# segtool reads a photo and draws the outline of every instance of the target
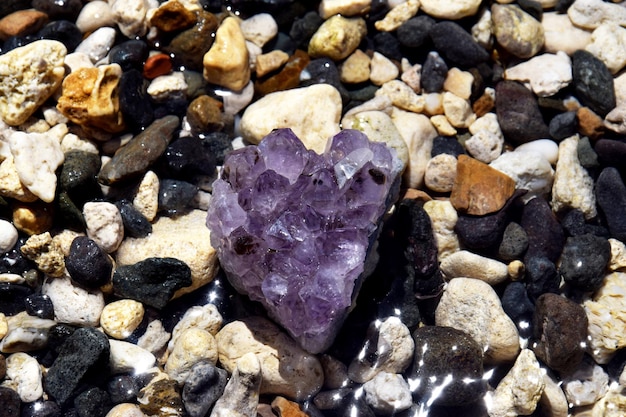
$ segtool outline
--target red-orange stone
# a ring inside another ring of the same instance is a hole
[[[144,64],[143,73],[144,78],[151,80],[159,76],[167,74],[171,72],[172,68],[172,61],[169,55],[161,53],[150,56]]]

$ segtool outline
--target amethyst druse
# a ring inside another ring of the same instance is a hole
[[[249,146],[231,153],[225,159],[221,177],[213,185],[213,194],[208,211],[207,225],[211,232],[211,244],[216,248],[222,269],[235,289],[263,305],[274,320],[285,328],[303,348],[313,353],[322,352],[330,346],[353,305],[364,277],[371,273],[377,260],[376,243],[384,214],[397,198],[403,165],[392,150],[382,143],[370,142],[366,135],[356,130],[343,130],[331,139],[322,155],[307,149],[290,129],[276,129],[266,136],[258,146]]]

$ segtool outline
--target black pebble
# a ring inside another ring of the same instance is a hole
[[[113,404],[117,404],[129,402],[133,402],[136,398],[138,393],[139,393],[140,387],[138,383],[134,377],[130,375],[114,375],[108,382],[106,387],[110,399]]]
[[[554,263],[559,259],[564,244],[565,238],[563,230],[560,224],[554,215],[551,208],[545,199],[541,197],[535,197],[525,204],[522,213],[521,224],[528,236],[529,240],[529,245],[526,253],[525,258],[538,257],[545,257]]]
[[[626,242],[626,216],[623,214],[626,213],[626,187],[616,168],[608,167],[603,170],[596,181],[596,196],[597,204],[604,216],[611,236],[623,242]]]
[[[533,300],[535,300],[544,293],[556,293],[559,291],[560,279],[555,263],[544,257],[538,256],[534,256],[532,257],[527,257],[525,262],[526,276],[526,286],[528,294]]]
[[[528,236],[522,227],[517,222],[510,222],[505,228],[500,245],[498,250],[498,254],[501,259],[508,262],[514,260],[518,260],[522,259],[524,254],[528,247]]]
[[[217,165],[223,165],[226,155],[233,150],[231,138],[225,132],[213,132],[203,136],[202,144],[206,150],[214,159],[214,163]]]
[[[598,156],[599,161],[602,165],[607,166],[615,167],[623,172],[626,167],[624,163],[626,159],[626,142],[620,140],[601,138],[596,141],[595,144],[594,149]]]
[[[577,148],[577,153],[579,160],[580,164],[585,168],[591,173],[593,169],[598,168],[600,165],[598,158],[598,155],[593,148],[588,137],[584,136],[579,140]]]
[[[74,406],[79,417],[104,417],[112,407],[110,398],[107,392],[99,388],[95,387],[83,392],[76,397],[74,401]]]
[[[148,45],[142,40],[127,40],[111,48],[108,56],[111,63],[119,64],[123,72],[133,69],[141,71],[145,62],[148,57],[149,53]]]
[[[304,15],[301,19],[296,19],[290,28],[289,35],[299,48],[306,50],[310,39],[324,21],[317,12],[311,11]]]
[[[482,216],[474,216],[459,214],[457,222],[455,226],[455,230],[461,243],[468,248],[478,250],[496,247],[500,242],[507,224],[508,218],[507,214],[505,210],[501,210],[495,213]]]
[[[216,166],[215,158],[211,150],[205,146],[205,142],[194,137],[184,137],[171,142],[168,146],[165,151],[162,158],[168,172],[172,176],[180,179],[189,178],[198,175],[214,175]]]
[[[22,406],[21,417],[61,417],[62,415],[61,408],[53,401],[35,401],[37,402],[25,403]]]
[[[441,53],[447,60],[463,68],[473,67],[488,60],[489,54],[484,48],[477,44],[469,33],[457,23],[449,21],[444,21],[436,24],[432,27],[429,34],[437,51]]]
[[[0,282],[0,312],[8,316],[12,316],[26,310],[26,299],[32,294],[33,290],[26,286],[12,283]]]
[[[79,14],[83,6],[82,1],[80,0],[65,0],[61,1],[57,0],[32,0],[32,7],[47,14],[50,19],[55,20],[66,19],[71,21],[75,21]],[[72,53],[73,49],[68,51]]]
[[[28,271],[37,268],[33,262],[24,257],[20,250],[21,246],[25,243],[26,239],[25,237],[20,237],[13,248],[1,256],[0,257],[0,273],[8,273],[22,275]]]
[[[465,150],[463,146],[456,138],[452,137],[436,136],[433,141],[433,146],[431,150],[431,158],[436,156],[440,154],[448,154],[457,157],[462,154],[465,154]]]
[[[152,231],[152,225],[145,216],[138,211],[128,200],[119,200],[115,204],[119,211],[123,222],[125,236],[136,238],[142,238],[148,236]]]
[[[547,137],[549,134],[549,128],[545,123],[538,105],[537,99],[531,91],[518,82],[512,81],[502,81],[497,84],[495,90],[496,100],[496,115],[502,131],[506,139],[515,145],[519,145],[533,140]]]
[[[607,239],[590,234],[568,237],[565,244],[561,258],[559,270],[565,281],[573,287],[586,291],[595,291],[601,287],[604,277],[606,267],[611,255],[610,245]]]
[[[430,31],[436,23],[431,17],[424,15],[419,15],[421,16],[414,17],[403,23],[396,31],[397,37],[401,45],[411,48],[417,48],[423,45],[429,38]]]
[[[339,71],[335,63],[331,60],[327,58],[319,58],[310,61],[310,63],[306,66],[305,71],[309,73],[310,78],[300,84],[302,86],[309,86],[315,84],[327,84],[331,85],[337,89],[341,95],[342,101],[345,105],[350,99],[349,93],[341,81]]]
[[[551,137],[558,141],[565,139],[577,133],[577,119],[576,112],[570,111],[568,112],[561,113],[552,118],[549,124],[549,132]]]
[[[585,222],[584,214],[579,209],[573,209],[566,213],[561,220],[561,225],[568,236],[579,236],[584,234],[591,233],[597,236],[605,237],[609,237],[608,230],[601,226],[593,224],[589,224]]]
[[[37,36],[43,39],[57,40],[63,43],[66,47],[69,53],[75,50],[82,40],[82,34],[75,24],[67,20],[60,20],[49,23],[37,32]]]
[[[578,99],[601,117],[603,117],[616,106],[616,100],[612,75],[604,63],[589,52],[582,50],[577,50],[572,55],[572,82]]]
[[[400,44],[397,39],[392,33],[388,32],[378,32],[373,38],[373,46],[374,50],[380,53],[389,59],[399,61],[401,60],[403,55],[400,49]]]
[[[133,130],[138,131],[149,126],[154,119],[154,111],[148,94],[146,88],[145,81],[141,73],[137,69],[132,69],[122,74],[119,85],[119,91],[120,109],[126,122]]]
[[[160,211],[166,211],[172,213],[176,213],[185,210],[198,191],[198,187],[186,181],[170,179],[164,179],[160,181],[159,187],[158,206]]]
[[[503,309],[515,324],[521,337],[529,338],[532,334],[532,319],[535,308],[533,303],[528,296],[525,285],[521,282],[512,282],[505,287],[501,300]]]
[[[445,62],[437,52],[431,51],[428,55],[422,69],[421,80],[421,86],[425,93],[436,93],[442,90],[448,72],[448,68]]]
[[[39,317],[43,319],[54,320],[54,307],[52,302],[49,296],[41,294],[32,294],[27,296],[25,300],[26,312],[30,315]]]
[[[97,288],[110,282],[113,265],[111,260],[106,252],[93,240],[86,236],[79,236],[72,241],[69,255],[66,260],[66,267],[70,276],[75,282],[88,288]]]
[[[73,202],[81,207],[86,201],[90,201],[100,196],[101,194],[97,181],[97,175],[101,167],[101,160],[98,154],[75,150],[65,153],[64,160],[59,177],[59,185],[62,190],[66,191]]]
[[[0,386],[0,404],[2,405],[0,408],[0,417],[19,417],[20,415],[21,400],[17,392],[10,388],[2,386]]]

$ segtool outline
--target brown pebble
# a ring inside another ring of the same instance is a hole
[[[277,396],[272,402],[271,406],[275,412],[277,412],[280,417],[308,417],[308,414],[305,413],[297,403],[288,400],[281,396]]]
[[[146,61],[143,68],[143,74],[144,78],[151,80],[159,76],[168,74],[172,69],[172,62],[171,57],[167,55],[162,53],[158,53],[149,57]]]
[[[506,202],[513,194],[515,190],[515,182],[512,178],[482,162],[465,155],[458,155],[457,174],[450,197],[450,202],[457,211],[473,215],[483,215],[496,212],[502,208]]]
[[[473,112],[475,113],[477,118],[481,117],[490,112],[495,106],[495,100],[493,96],[487,93],[483,93],[483,95],[481,96],[473,103],[472,108]]]
[[[254,86],[256,95],[263,96],[273,92],[285,90],[297,87],[300,82],[300,75],[303,69],[307,66],[310,61],[310,59],[307,53],[301,50],[297,50],[289,59],[280,72],[265,78],[260,78],[255,81]]]
[[[179,1],[173,0],[164,3],[156,10],[150,20],[151,24],[164,32],[173,32],[188,29],[196,23],[196,15],[192,12],[184,7]]]
[[[425,192],[421,190],[409,188],[405,190],[402,199],[407,199],[423,201],[424,202],[432,200],[432,197]]]
[[[590,109],[587,107],[582,107],[577,110],[578,128],[579,131],[582,136],[587,136],[591,139],[598,139],[604,134],[605,130],[603,122],[603,119]]]
[[[33,9],[27,9],[14,12],[0,19],[0,39],[4,41],[5,40],[12,36],[24,36],[33,34],[43,27],[48,20],[48,16],[43,12]]]
[[[14,226],[20,231],[28,235],[34,235],[43,233],[50,230],[53,224],[54,217],[53,212],[53,204],[44,203],[43,201],[35,201],[37,202],[27,204],[18,202],[15,203],[12,208],[12,218]]]
[[[222,110],[223,110],[223,103],[207,95],[201,95],[191,102],[187,110],[187,119],[192,129],[203,132],[207,132],[221,130],[224,125]]]

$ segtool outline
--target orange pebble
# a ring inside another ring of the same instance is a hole
[[[144,65],[143,70],[143,76],[147,79],[153,79],[159,76],[168,74],[172,69],[172,63],[171,59],[168,55],[161,53],[150,56],[147,60]]]

